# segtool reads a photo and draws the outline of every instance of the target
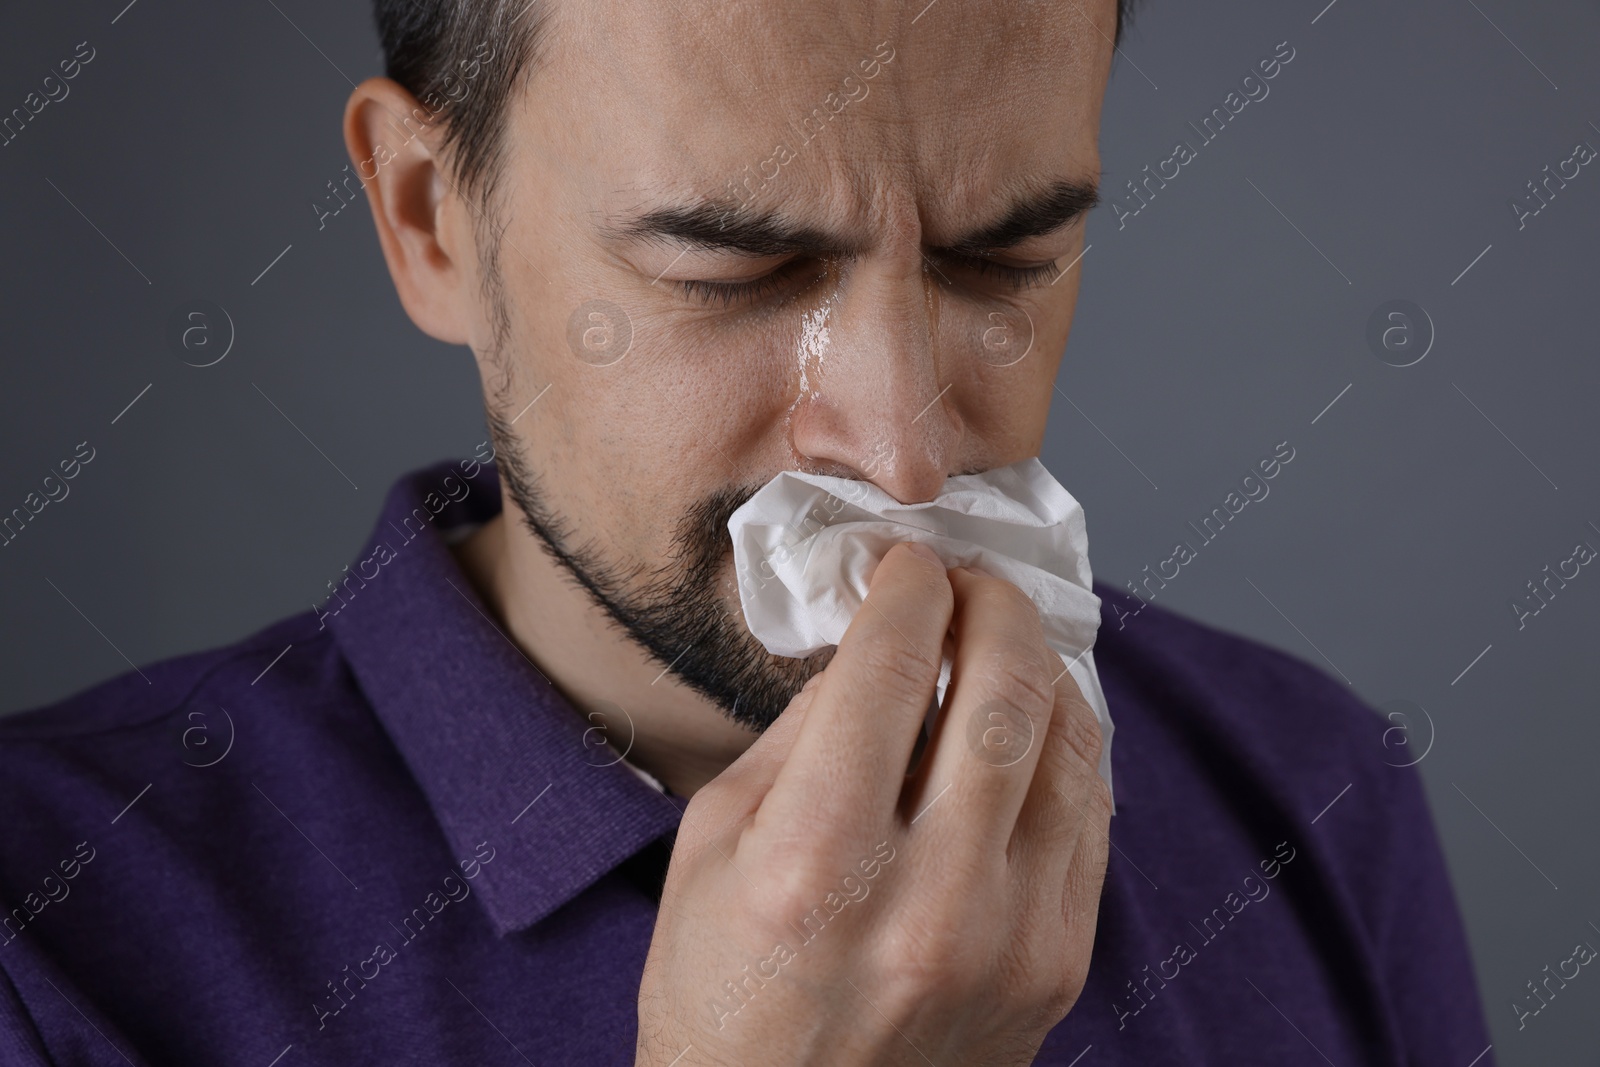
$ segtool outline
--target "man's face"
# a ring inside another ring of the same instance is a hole
[[[725,522],[733,510],[781,469],[800,469],[871,480],[903,502],[933,499],[948,475],[986,470],[1038,454],[1077,291],[1083,212],[1098,180],[1097,125],[1112,53],[1115,0],[1015,3],[748,2],[556,0],[544,60],[510,107],[494,224],[479,227],[487,280],[469,340],[478,355],[507,491],[538,533],[629,634],[742,723],[763,730],[828,656],[790,660],[768,655],[744,625]]]

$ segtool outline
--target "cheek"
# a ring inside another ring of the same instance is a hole
[[[671,551],[678,523],[689,507],[717,490],[791,465],[784,443],[783,415],[794,398],[794,347],[798,324],[781,316],[739,324],[702,317],[696,320],[635,305],[625,310],[631,337],[629,349],[616,362],[596,361],[580,345],[575,352],[565,328],[534,349],[544,357],[520,376],[531,380],[542,375],[550,390],[513,426],[550,497],[570,517],[577,539],[592,538],[607,555],[654,563]],[[525,405],[544,385],[522,385]],[[507,403],[512,418],[520,405]]]
[[[985,303],[982,313],[964,312],[959,320],[946,308],[946,337],[959,322],[961,329],[945,347],[950,378],[954,379],[959,410],[976,454],[997,462],[1038,452],[1055,393],[1054,386],[1071,323],[1071,301],[1074,296],[1076,268],[1047,290],[1048,298]]]

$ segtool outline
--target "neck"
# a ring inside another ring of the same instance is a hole
[[[525,527],[507,520],[504,510],[453,549],[463,571],[506,634],[592,726],[603,728],[605,738],[633,764],[650,773],[678,795],[688,797],[721,772],[755,740],[756,734],[729,720],[715,704],[663,670],[664,666],[635,644]],[[616,708],[626,712],[619,723]]]

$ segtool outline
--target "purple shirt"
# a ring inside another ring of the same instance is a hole
[[[0,725],[0,1065],[633,1064],[638,984],[657,913],[661,875],[685,800],[657,790],[619,761],[626,725],[586,721],[498,628],[454,561],[447,543],[501,508],[496,470],[470,461],[423,470],[398,482],[338,598],[227,648],[173,658]],[[1044,1044],[1038,1064],[1380,1064],[1465,1067],[1489,1045],[1458,913],[1416,771],[1386,765],[1381,721],[1341,686],[1296,659],[1162,611],[1101,586],[1105,620],[1095,654],[1116,729],[1118,808],[1088,988]]]

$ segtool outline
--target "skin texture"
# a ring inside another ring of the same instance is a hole
[[[385,158],[367,189],[383,251],[406,312],[429,335],[474,351],[509,499],[504,513],[457,549],[464,568],[508,632],[580,711],[599,716],[629,759],[693,800],[678,838],[640,997],[640,1062],[1026,1063],[1081,990],[1093,938],[1109,804],[1095,769],[1100,738],[1091,712],[1044,643],[1036,609],[1011,585],[895,550],[879,566],[869,598],[838,650],[801,661],[769,656],[744,628],[730,546],[718,522],[781,469],[868,478],[905,503],[933,499],[946,477],[1037,455],[1077,292],[1082,219],[982,257],[939,252],[1004,214],[1020,193],[1060,180],[1098,182],[1097,124],[1112,52],[1113,0],[1069,4],[698,1],[645,5],[601,0],[554,4],[548,50],[509,110],[497,194],[487,210],[460,194],[435,130],[397,146],[389,123],[418,105],[400,85],[376,78],[357,87],[345,115],[351,159]],[[751,255],[623,234],[630,219],[705,199],[745,215],[768,211],[836,238],[837,253]],[[881,845],[893,853],[867,887],[730,1019],[710,1008],[784,936]],[[1034,731],[1025,758],[1004,767],[973,756],[967,726],[995,715]],[[939,728],[910,778],[905,775],[944,650],[958,663]],[[575,326],[631,330],[625,356],[568,342],[575,310],[600,299],[608,310]],[[763,280],[761,294],[705,301],[683,283]],[[1033,284],[1018,288],[991,267],[1043,267]],[[824,129],[809,138],[803,122],[819,108]]]
[[[877,567],[865,606],[854,618],[833,661],[739,760],[693,797],[677,840],[640,992],[638,1064],[1030,1064],[1047,1033],[1071,1010],[1086,980],[1107,856],[1110,794],[1096,772],[1101,740],[1094,714],[1078,691],[1045,644],[1037,610],[1015,586],[896,546]],[[941,727],[909,776],[903,777],[937,673],[937,650],[952,631],[957,655]],[[972,722],[1033,738],[1016,761],[1001,739],[1002,759],[981,759],[970,742]]]

